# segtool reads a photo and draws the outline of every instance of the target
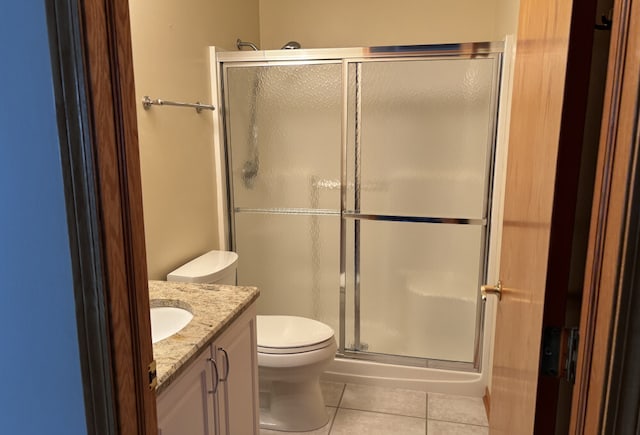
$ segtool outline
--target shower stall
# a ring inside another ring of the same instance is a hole
[[[487,280],[493,211],[492,205],[498,105],[503,55],[502,42],[370,48],[216,52],[212,64],[214,91],[219,99],[226,216],[224,229],[229,248],[239,253],[238,283],[259,286],[258,314],[282,314],[304,316],[324,322],[335,329],[339,355],[331,372],[338,376],[342,367],[360,366],[382,378],[390,367],[458,373],[460,380],[477,378],[483,361],[484,305],[478,288]]]

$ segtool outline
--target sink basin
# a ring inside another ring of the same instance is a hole
[[[178,307],[168,306],[151,307],[151,322],[152,342],[156,343],[164,339],[173,335],[181,330],[190,323],[193,317],[192,313],[186,309]]]

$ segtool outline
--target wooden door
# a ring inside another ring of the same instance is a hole
[[[545,325],[556,322],[563,326],[568,283],[580,157],[586,105],[595,2],[522,0],[521,5],[516,55],[506,182],[500,268],[500,278],[505,289],[497,308],[495,343],[491,392],[490,433],[509,435],[554,434],[558,385],[555,379],[542,379],[538,376],[542,330]]]

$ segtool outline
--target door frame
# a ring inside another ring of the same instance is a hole
[[[69,226],[88,429],[89,433],[157,434],[155,392],[148,388],[148,365],[152,358],[147,280],[129,18],[127,0],[62,0],[47,3],[47,10]],[[605,108],[588,256],[578,364],[577,387],[574,393],[571,434],[598,433],[606,416],[605,405],[610,379],[620,359],[605,358],[613,351],[614,358],[624,357],[612,344],[611,334],[625,317],[616,301],[621,293],[621,250],[632,233],[629,228],[623,233],[623,223],[631,224],[628,206],[632,155],[638,145],[636,116],[640,63],[638,44],[638,1],[616,0]]]
[[[632,198],[635,193],[633,179],[638,149],[638,119],[640,78],[640,2],[631,0],[615,0],[612,31],[597,169],[593,200],[592,214],[586,265],[575,388],[573,393],[570,434],[600,434],[610,416],[617,412],[612,405],[621,378],[615,375],[625,357],[625,348],[620,346],[628,339],[638,339],[637,334],[626,335],[626,306],[621,298],[634,295],[627,281],[631,272],[624,264],[629,260],[638,241],[633,239],[633,219]],[[617,346],[613,342],[614,334],[619,336]]]
[[[153,351],[151,341],[148,285],[142,207],[142,200],[128,4],[127,0],[62,0],[46,3],[54,86],[70,239],[78,331],[88,434],[157,435],[155,388],[151,387]]]
[[[85,82],[85,72],[82,67],[81,49],[82,43],[77,24],[77,10],[72,2],[46,2],[46,6],[60,147],[68,221],[74,290],[84,392],[85,409],[88,433],[117,433],[117,426],[114,392],[112,387],[113,377],[111,370],[111,344],[109,340],[109,320],[106,314],[106,279],[103,268],[101,232],[97,209],[97,185],[93,165],[89,164],[93,159],[92,143],[89,134],[91,127],[88,111],[76,102],[89,102]]]

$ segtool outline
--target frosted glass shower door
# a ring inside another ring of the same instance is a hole
[[[349,161],[349,182],[360,186],[359,212],[378,215],[429,216],[456,218],[482,218],[486,215],[487,192],[493,136],[498,62],[493,58],[383,62],[371,62],[350,65],[350,88],[349,104],[354,112],[350,124]],[[356,195],[350,195],[347,208],[354,211]]]
[[[318,319],[339,330],[339,294],[340,186],[342,87],[342,67],[340,63],[319,62],[314,64],[235,64],[225,67],[225,111],[232,209],[235,248],[239,255],[238,280],[241,285],[260,286],[261,294],[257,302],[259,314],[289,314]]]
[[[496,58],[440,59],[353,63],[349,70],[349,107],[354,113],[349,119],[348,182],[353,189],[348,196],[346,213],[349,251],[355,253],[346,265],[347,273],[349,311],[354,310],[353,320],[347,319],[349,345],[353,350],[426,359],[473,363],[479,331],[479,286],[485,272],[486,245],[492,162],[499,63]]]
[[[287,209],[340,210],[339,190],[340,179],[342,83],[341,64],[334,64],[226,67],[226,116],[234,205],[236,209],[259,209],[264,210]]]
[[[482,251],[483,229],[479,226],[361,220],[360,225],[360,263],[359,272],[360,350],[377,353],[446,361],[473,362],[476,336],[477,294],[478,278],[482,268]],[[350,221],[347,230],[349,244],[354,243],[355,221]],[[349,297],[348,313],[354,308],[353,297]],[[354,265],[348,264],[348,274],[354,276]]]

